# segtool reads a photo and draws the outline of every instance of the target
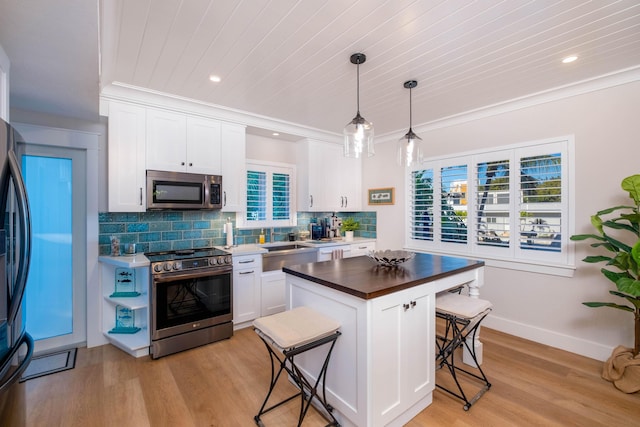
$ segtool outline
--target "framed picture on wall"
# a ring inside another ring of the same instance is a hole
[[[386,188],[370,189],[368,191],[368,205],[394,205],[394,187],[390,187]]]

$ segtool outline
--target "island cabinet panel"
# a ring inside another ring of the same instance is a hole
[[[430,332],[434,327],[434,320],[432,315],[433,297],[425,285],[372,300],[372,339],[371,352],[373,372],[372,381],[373,415],[373,425],[386,425],[401,415],[415,404],[431,394],[435,386],[429,367],[434,363],[431,356],[434,350]]]
[[[326,379],[328,400],[334,408],[342,426],[368,426],[367,400],[370,391],[366,385],[370,367],[368,361],[366,349],[368,345],[367,312],[367,301],[326,287],[320,287],[306,280],[287,275],[287,308],[303,306],[310,307],[331,317],[340,323],[340,330],[342,334],[337,341],[330,360]],[[310,378],[316,379],[319,368],[323,362],[326,348],[321,348],[306,352],[296,357],[296,362]]]

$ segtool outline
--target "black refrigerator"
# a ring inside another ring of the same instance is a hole
[[[26,332],[22,311],[23,298],[29,269],[31,237],[31,226],[28,200],[16,152],[16,144],[23,139],[6,121],[0,120],[0,425],[25,425],[25,387],[18,381],[32,359],[34,344],[32,337]]]

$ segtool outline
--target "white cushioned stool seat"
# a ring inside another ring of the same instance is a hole
[[[271,339],[277,345],[283,349],[291,348],[303,345],[317,340],[325,336],[330,335],[339,329],[340,324],[333,319],[323,315],[308,307],[302,306],[286,311],[257,319],[253,321],[253,326]]]
[[[436,295],[436,310],[456,315],[467,319],[471,319],[493,307],[490,301],[469,297],[467,296],[445,292],[441,294]]]

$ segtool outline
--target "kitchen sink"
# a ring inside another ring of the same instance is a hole
[[[264,246],[262,247],[270,252],[275,252],[289,250],[304,248],[308,248],[307,247],[302,245],[296,244],[288,244],[284,245],[268,246]]]
[[[308,263],[317,261],[317,248],[304,246],[297,244],[284,244],[286,245],[263,246],[263,248],[268,250],[269,252],[262,254],[263,260],[263,271],[268,271],[279,270],[286,266]]]

